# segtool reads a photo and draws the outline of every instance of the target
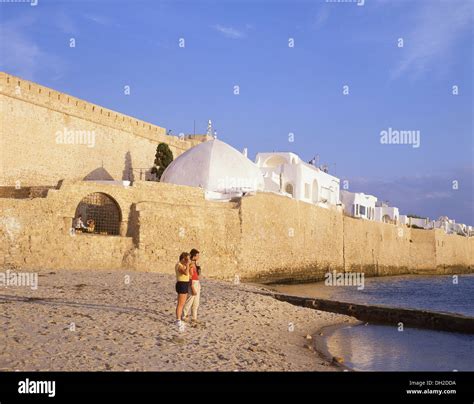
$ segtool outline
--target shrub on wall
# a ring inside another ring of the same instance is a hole
[[[426,217],[418,216],[420,215],[411,214],[407,214],[407,217],[421,219],[426,219]]]
[[[155,156],[154,165],[151,171],[152,174],[155,174],[158,181],[160,180],[163,173],[168,166],[173,160],[173,154],[169,147],[166,143],[160,143],[157,147]]]

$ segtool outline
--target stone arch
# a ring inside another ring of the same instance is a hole
[[[266,159],[263,164],[263,167],[276,167],[287,163],[287,161],[283,156],[275,155]]]
[[[89,233],[107,235],[120,235],[120,230],[122,218],[122,213],[118,203],[110,195],[100,192],[95,192],[87,195],[81,200],[76,208],[75,215],[75,219],[81,215],[83,223],[89,228],[83,232]],[[91,221],[88,227],[88,221],[93,220],[93,225]]]
[[[388,214],[384,214],[386,215],[383,215],[382,220],[382,222],[386,223],[390,223],[391,221],[391,219],[389,215]]]

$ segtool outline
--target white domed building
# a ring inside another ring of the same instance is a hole
[[[235,197],[264,190],[264,181],[263,176],[259,168],[243,154],[229,145],[217,139],[213,139],[202,143],[188,150],[173,161],[166,169],[162,175],[161,182],[204,188],[206,199],[221,200],[228,200]]]

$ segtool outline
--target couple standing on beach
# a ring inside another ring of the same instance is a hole
[[[176,319],[178,327],[181,330],[184,326],[183,321],[188,321],[188,315],[191,310],[192,317],[192,323],[197,324],[197,313],[199,305],[201,288],[199,280],[200,268],[197,263],[199,259],[199,250],[193,249],[188,253],[184,252],[180,254],[179,261],[175,267],[176,276],[177,280],[176,285],[176,290],[178,297],[176,311]]]

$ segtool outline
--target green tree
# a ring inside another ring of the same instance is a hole
[[[173,160],[173,154],[169,147],[166,143],[161,143],[157,146],[154,163],[154,167],[152,168],[151,172],[157,176],[158,181],[160,180],[163,173],[168,166]]]

